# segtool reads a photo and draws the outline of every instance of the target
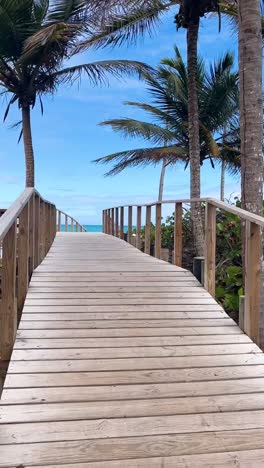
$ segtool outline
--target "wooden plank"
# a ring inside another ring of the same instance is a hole
[[[159,457],[151,458],[153,457],[121,460],[111,460],[111,468],[149,468],[151,465],[151,468],[210,468],[228,468],[226,467],[235,468],[240,467],[247,468],[251,467],[257,468],[261,468],[264,455],[264,449],[259,449],[257,450],[244,450],[221,453],[217,453],[194,455]],[[62,465],[49,465],[49,468],[63,468],[64,465],[67,468],[109,468],[109,461],[101,461],[97,462],[91,462]],[[42,468],[44,467],[37,466],[34,468]],[[28,464],[25,468],[29,468]]]
[[[66,319],[58,321],[53,320],[33,321],[31,317],[30,321],[22,320],[20,323],[20,330],[25,329],[57,329],[55,328],[64,329],[83,329],[81,328],[90,329],[125,329],[145,329],[148,327],[154,329],[166,328],[170,327],[175,329],[185,327],[193,328],[194,327],[230,327],[234,325],[234,322],[230,319],[186,319],[168,319],[158,320],[160,319],[136,320],[126,319],[125,321],[119,320],[99,320],[95,321],[91,320],[77,320],[71,321]]]
[[[206,225],[205,234],[205,287],[212,296],[215,296],[215,285],[216,255],[216,207],[207,202],[206,207],[206,216],[205,227]]]
[[[61,290],[61,292],[55,290],[55,293],[52,288],[44,292],[40,289],[36,291],[31,289],[28,291],[27,298],[28,305],[32,299],[42,304],[45,299],[66,299],[66,301],[69,299],[109,299],[111,303],[111,299],[123,299],[126,297],[130,299],[137,298],[143,299],[158,298],[159,300],[169,298],[181,299],[186,298],[206,298],[210,297],[207,292],[200,288],[194,289],[190,291],[186,292],[186,288],[179,292],[172,292],[168,289],[161,293],[154,288],[150,288],[150,292],[144,291],[139,291],[135,288],[134,292],[108,292],[108,289],[101,287],[102,291],[97,292],[93,291],[87,292],[86,287],[77,292],[69,292],[67,288]]]
[[[180,415],[196,413],[212,413],[221,411],[221,413],[253,410],[263,410],[264,406],[264,393],[257,393],[255,394],[243,394],[243,396],[231,395],[218,395],[214,397],[203,397],[158,399],[138,400],[136,404],[134,400],[126,400],[122,405],[117,401],[86,402],[56,403],[50,403],[34,404],[10,406],[6,405],[0,406],[1,416],[1,423],[6,424],[32,422],[75,421],[85,419],[99,419],[120,418],[167,415]]]
[[[147,306],[151,305],[156,306],[162,305],[164,312],[166,309],[166,305],[175,305],[175,309],[172,307],[173,310],[177,310],[177,305],[182,305],[181,311],[185,311],[185,306],[192,305],[197,305],[197,309],[210,310],[217,310],[224,314],[223,309],[210,297],[185,297],[159,298],[160,297],[153,298],[145,297],[141,298],[136,296],[135,298],[94,298],[65,298],[64,299],[58,298],[45,298],[41,299],[27,298],[26,305],[28,310],[31,306],[37,312],[38,307],[55,306],[65,305],[66,306],[83,306],[87,305],[96,306],[104,306],[108,307],[113,305],[118,307],[123,305],[127,306],[131,305],[134,306],[138,305]]]
[[[162,211],[161,206],[162,206],[159,202],[156,206],[156,215],[155,234],[155,257],[159,259],[161,258],[161,220],[162,216],[161,211]]]
[[[222,457],[223,448],[228,452],[236,450],[241,451],[263,449],[264,429],[251,429],[249,430],[234,430],[230,438],[230,431],[207,432],[188,434],[174,434],[158,436],[147,436],[137,437],[108,439],[84,440],[81,444],[79,440],[73,441],[48,443],[18,444],[14,446],[6,445],[1,447],[1,453],[0,468],[12,468],[19,465],[22,458],[24,466],[36,466],[36,464],[52,466],[64,463],[67,459],[67,468],[70,463],[82,462],[86,463],[90,461],[93,467],[95,461],[105,460],[109,463],[110,460],[125,459],[163,457],[168,455],[168,446],[170,456],[183,456],[182,460],[185,464],[186,455],[200,454],[204,457],[206,453],[213,454],[218,457]]]
[[[140,320],[144,321],[151,320],[151,321],[160,320],[161,312],[142,311],[140,310],[132,312],[115,311],[110,309],[109,311],[100,312],[100,308],[96,311],[84,312],[78,309],[74,313],[74,308],[67,311],[63,310],[59,312],[56,309],[53,313],[51,309],[43,313],[23,313],[23,322],[44,321],[69,321],[73,322],[78,320],[81,321],[94,321],[98,322],[107,321],[123,321],[123,325],[125,320]],[[180,320],[189,320],[189,322],[199,319],[202,320],[218,319],[223,320],[221,312],[217,313],[214,311],[206,312],[202,311],[190,312],[162,312],[163,319],[168,320],[177,320],[176,324],[180,325]]]
[[[185,336],[144,337],[102,338],[78,338],[77,342],[76,337],[68,338],[56,338],[52,339],[30,338],[22,339],[17,337],[14,349],[56,349],[77,348],[120,348],[158,346],[175,346],[221,344],[250,343],[252,342],[245,334],[233,335]]]
[[[252,411],[209,414],[176,415],[155,417],[129,418],[125,420],[117,419],[66,421],[58,421],[38,423],[10,424],[1,424],[1,445],[12,444],[48,442],[96,439],[127,437],[143,437],[149,435],[181,434],[222,431],[260,429],[264,430],[264,411]]]
[[[0,359],[4,361],[8,361],[10,357],[15,339],[17,328],[17,307],[15,290],[16,284],[16,249],[17,227],[17,220],[11,227],[10,227],[3,240],[2,267],[1,289],[2,293],[1,301],[0,326]]]
[[[150,255],[151,241],[151,206],[147,206],[146,209],[146,213],[145,232],[145,245],[144,252],[149,255]],[[154,270],[152,265],[152,271]]]
[[[182,234],[183,236],[182,229],[182,218],[183,214],[182,203],[177,203],[175,204],[174,225],[174,264],[180,267],[182,266],[183,245]]]
[[[78,348],[76,343],[76,348],[58,349],[33,349],[25,350],[17,349],[13,350],[12,357],[13,361],[53,360],[96,359],[135,358],[161,357],[176,356],[191,356],[214,355],[258,353],[260,348],[250,342],[249,344],[225,344],[185,346],[165,346],[133,347],[111,348]]]
[[[17,302],[18,324],[21,317],[23,307],[27,292],[29,279],[29,205],[27,204],[23,209],[19,217],[19,228],[18,241],[17,264]]]
[[[199,382],[245,379],[264,377],[263,365],[243,366],[213,367],[182,369],[132,370],[89,372],[74,372],[44,373],[35,373],[13,374],[9,373],[5,382],[5,389],[29,388],[29,389],[41,387],[83,387],[96,386],[101,385],[148,384]],[[58,402],[60,402],[60,396],[57,392]],[[6,398],[6,404],[10,401]],[[85,401],[85,395],[81,395],[83,396]]]
[[[241,330],[235,325],[231,326],[205,327],[197,327],[193,328],[189,327],[184,328],[180,327],[172,328],[142,328],[132,329],[128,328],[114,329],[91,329],[87,328],[71,329],[19,329],[17,334],[18,338],[26,339],[29,338],[36,338],[40,339],[47,338],[78,338],[91,337],[102,338],[114,337],[118,338],[127,337],[149,337],[178,336],[182,337],[187,336],[193,337],[194,336],[207,336],[213,335],[216,337],[219,335],[227,336],[231,334],[233,336],[243,334]]]
[[[251,354],[231,355],[195,356],[172,357],[154,358],[143,358],[137,359],[133,358],[99,359],[70,360],[30,361],[25,362],[21,361],[10,361],[9,373],[28,373],[33,372],[37,373],[56,372],[68,372],[72,371],[77,372],[104,371],[145,369],[186,368],[229,366],[238,365],[253,365],[264,364],[264,358],[262,353],[257,354],[249,353]],[[260,385],[264,383],[259,382]]]

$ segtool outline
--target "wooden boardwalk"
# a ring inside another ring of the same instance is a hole
[[[48,255],[33,274],[3,392],[0,411],[0,468],[48,467],[53,468],[145,468],[264,467],[264,355],[224,312],[189,272],[143,254],[131,246],[111,236],[82,233],[59,233]]]

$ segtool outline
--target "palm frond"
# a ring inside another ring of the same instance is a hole
[[[122,46],[125,43],[132,43],[147,33],[151,35],[157,24],[159,23],[161,15],[166,12],[173,6],[179,4],[179,0],[172,1],[168,0],[144,0],[146,1],[130,2],[128,4],[128,8],[122,8],[122,2],[116,2],[113,10],[99,26],[97,24],[97,32],[93,33],[91,38],[80,42],[73,51],[74,55],[91,47]]]
[[[155,166],[165,159],[166,159],[168,165],[173,165],[180,161],[181,162],[186,162],[188,152],[186,147],[185,149],[175,145],[164,147],[143,148],[132,150],[124,151],[112,154],[98,159],[92,162],[106,164],[114,161],[116,163],[112,169],[105,174],[107,176],[113,176],[118,174],[124,170],[130,167],[143,167],[147,165],[151,164]]]
[[[110,74],[116,78],[120,78],[124,75],[130,76],[136,73],[140,76],[142,72],[151,69],[148,65],[136,61],[122,60],[109,60],[105,61],[101,61],[79,65],[66,68],[52,74],[51,78],[59,82],[67,82],[71,83],[81,78],[84,73],[87,76],[93,85],[104,84],[108,84],[108,75]]]
[[[109,126],[115,131],[119,132],[125,137],[129,137],[136,138],[140,137],[155,144],[159,144],[163,143],[166,144],[175,140],[175,136],[174,133],[167,129],[157,125],[137,120],[127,118],[125,119],[115,119],[102,122],[98,125],[103,126]]]

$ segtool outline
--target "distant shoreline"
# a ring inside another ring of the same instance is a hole
[[[87,225],[85,224],[83,225],[88,232],[102,232],[102,225]],[[65,225],[61,225],[61,231],[65,231]],[[124,232],[127,232],[128,226],[124,226]],[[69,226],[68,228],[69,232],[71,230],[71,226]],[[134,225],[133,228],[134,230]]]

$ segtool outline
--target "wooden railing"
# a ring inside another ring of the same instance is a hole
[[[87,232],[86,228],[82,225],[76,220],[75,219],[64,212],[60,210],[57,210],[57,232]],[[62,226],[64,226],[64,230],[63,231]],[[63,225],[63,221],[64,219],[64,223]]]
[[[103,210],[103,232],[124,239],[124,229],[125,209],[127,209],[127,242],[132,243],[133,213],[136,209],[135,223],[136,227],[136,247],[141,248],[142,243],[141,232],[143,224],[145,229],[144,236],[144,252],[150,255],[151,241],[151,230],[152,210],[155,210],[155,250],[154,257],[161,258],[161,231],[162,205],[173,204],[175,216],[174,229],[174,256],[173,263],[181,267],[183,255],[183,244],[182,240],[183,230],[182,224],[183,204],[201,203],[205,208],[205,212],[204,285],[208,292],[213,296],[215,295],[216,259],[216,215],[219,210],[237,215],[244,225],[245,239],[245,262],[244,289],[245,293],[244,316],[244,330],[252,339],[255,343],[264,345],[262,333],[263,327],[260,322],[261,318],[261,293],[262,289],[261,280],[262,258],[262,229],[264,225],[264,218],[239,208],[214,199],[206,198],[202,199],[192,199],[170,200],[143,205],[129,206],[122,206]],[[145,209],[145,220],[142,224],[142,213]]]
[[[31,276],[33,271],[42,261],[47,254],[52,244],[56,234],[57,226],[57,218],[60,219],[63,212],[56,210],[56,206],[48,201],[44,200],[37,191],[32,188],[27,188],[17,200],[4,212],[0,218],[0,278],[1,282],[0,297],[0,362],[8,362],[12,351],[17,329],[19,323]],[[66,215],[72,225],[73,221],[78,229],[84,230],[84,228],[71,217]]]
[[[33,271],[39,264],[47,253],[53,241],[56,231],[56,206],[45,200],[33,188],[27,188],[22,194],[4,214],[0,217],[0,240],[2,244],[1,273],[0,330],[0,359],[3,361],[8,361],[11,354],[16,333],[27,291],[29,281]]]

